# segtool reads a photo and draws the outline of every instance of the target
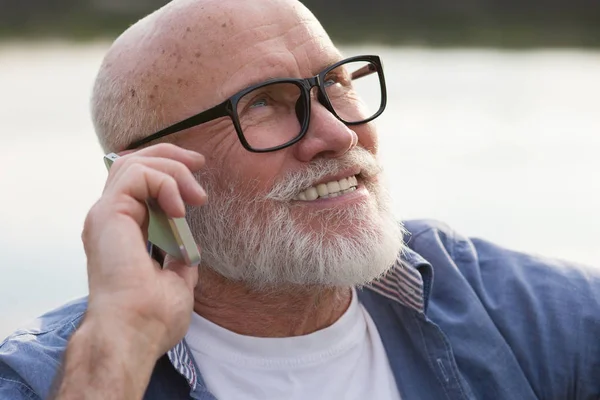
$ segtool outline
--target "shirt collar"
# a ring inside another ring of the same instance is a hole
[[[195,391],[199,383],[197,366],[194,361],[190,350],[185,340],[181,340],[176,346],[169,350],[167,354],[170,361],[174,367],[186,380],[190,386],[191,390]]]
[[[394,264],[386,274],[370,283],[365,287],[377,293],[419,313],[426,313],[433,276],[432,266],[421,255],[406,247],[399,255]],[[196,389],[207,390],[202,378],[199,374],[197,366],[194,360],[190,349],[184,339],[167,353],[169,359],[176,370],[185,378],[193,393]]]
[[[432,277],[432,272],[431,265],[422,257],[411,249],[406,248],[399,255],[391,269],[381,277],[365,286],[381,295],[397,302],[420,313],[426,312]]]

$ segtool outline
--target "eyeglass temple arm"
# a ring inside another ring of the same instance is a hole
[[[370,63],[363,67],[353,72],[351,76],[352,80],[355,80],[371,74],[376,71],[376,69],[374,65]]]
[[[133,143],[126,149],[134,149],[142,145],[158,139],[171,134],[179,132],[204,123],[215,119],[221,117],[227,116],[228,114],[227,109],[228,103],[227,101],[201,113],[188,118],[173,125],[167,127],[154,134]]]

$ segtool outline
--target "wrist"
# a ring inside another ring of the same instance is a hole
[[[97,347],[101,347],[107,356],[116,356],[127,360],[131,360],[131,364],[143,365],[150,364],[153,366],[164,352],[161,350],[162,332],[161,326],[156,326],[151,329],[146,325],[142,327],[130,320],[126,319],[122,315],[114,316],[104,315],[100,316],[86,314],[85,318],[76,333],[81,340],[90,343],[94,343]]]
[[[60,379],[58,383],[58,399],[101,399],[105,398],[126,399],[142,398],[150,379],[155,363],[158,358],[156,350],[149,348],[149,344],[144,340],[139,340],[132,330],[112,324],[106,320],[98,320],[86,317],[81,325],[72,336],[68,344]]]
[[[115,305],[105,301],[101,302],[96,301],[89,304],[82,325],[93,334],[98,334],[102,332],[103,337],[109,338],[124,352],[128,354],[144,354],[154,363],[169,349],[166,338],[168,333],[165,325],[143,313],[136,310],[130,310],[120,305]]]

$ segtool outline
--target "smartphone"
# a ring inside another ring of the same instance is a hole
[[[172,256],[183,261],[190,266],[195,266],[199,265],[201,258],[200,254],[188,224],[185,218],[168,218],[155,199],[148,199],[146,202],[149,214],[148,241]],[[113,163],[119,156],[113,152],[104,156],[105,164],[108,170]],[[150,253],[152,250],[151,246],[148,246]]]

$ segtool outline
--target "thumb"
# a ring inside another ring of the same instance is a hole
[[[190,290],[194,290],[197,284],[198,280],[198,266],[191,266],[187,265],[184,261],[178,259],[170,255],[166,255],[163,265],[163,270],[169,270],[173,272],[183,279]]]

